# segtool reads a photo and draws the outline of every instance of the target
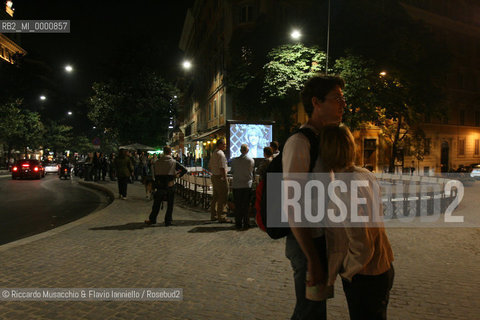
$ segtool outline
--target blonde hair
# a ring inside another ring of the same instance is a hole
[[[354,138],[348,127],[343,125],[337,126],[329,125],[321,128],[319,135],[319,154],[323,167],[327,171],[331,170],[336,171],[343,169],[352,167],[354,165],[355,157],[355,145]]]

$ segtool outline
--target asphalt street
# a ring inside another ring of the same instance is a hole
[[[49,174],[44,178],[39,180],[35,179],[11,180],[8,176],[0,179],[0,245],[46,231],[68,223],[106,206],[109,202],[106,195],[92,189],[83,187],[72,180],[60,180],[56,174]]]

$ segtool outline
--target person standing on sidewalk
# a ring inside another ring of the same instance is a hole
[[[272,157],[274,158],[278,156],[280,154],[279,147],[279,143],[276,141],[272,141],[271,143],[270,141],[270,146],[272,149],[273,153]]]
[[[108,159],[108,165],[109,177],[110,181],[116,181],[116,172],[114,162],[116,157],[115,153],[111,153],[109,158]]]
[[[115,168],[117,175],[119,194],[119,198],[126,200],[127,198],[127,186],[134,169],[131,161],[126,149],[120,149],[118,157],[114,161]]]
[[[287,236],[285,253],[291,264],[294,274],[296,305],[291,319],[327,319],[326,304],[327,295],[320,301],[314,301],[306,299],[306,286],[325,285],[327,271],[326,242],[324,230],[320,228],[315,229],[296,227],[291,223],[291,233]],[[308,128],[316,134],[324,126],[330,124],[338,125],[341,121],[345,104],[342,91],[345,82],[340,78],[332,76],[314,76],[306,82],[301,94],[301,99],[309,119],[301,128]],[[295,179],[295,173],[306,173],[310,171],[310,162],[315,160],[310,159],[310,141],[303,133],[296,133],[289,137],[284,146],[282,159],[283,175],[284,180]],[[316,172],[321,171],[321,164],[317,161],[313,171]],[[310,277],[307,282],[306,276],[307,271]],[[320,155],[323,150],[318,150]]]
[[[167,208],[164,220],[166,226],[172,225],[172,218],[174,202],[174,186],[176,177],[180,177],[187,173],[187,169],[177,161],[172,158],[171,153],[171,149],[168,145],[163,148],[164,155],[157,160],[153,165],[154,184],[156,189],[154,196],[154,201],[150,215],[148,220],[145,220],[145,224],[151,225],[157,223],[157,219],[162,201],[166,195],[167,201]]]
[[[376,220],[376,214],[383,213],[380,186],[374,175],[368,170],[354,165],[355,155],[355,140],[347,126],[326,126],[321,129],[319,136],[320,147],[323,151],[320,157],[325,172],[334,172],[336,181],[343,181],[348,187],[354,181],[368,182],[368,187],[356,189],[357,196],[352,197],[352,191],[342,192],[340,198],[348,209],[355,206],[357,211],[356,216],[367,217],[368,222],[354,222],[351,210],[347,210],[347,215],[343,224],[345,228],[333,227],[325,229],[327,243],[330,271],[327,285],[333,286],[338,272],[341,277],[351,320],[373,319],[378,320],[386,320],[389,295],[394,279],[393,252],[386,233],[383,220]],[[331,202],[328,208],[334,208],[336,217],[340,215],[338,207]],[[360,204],[352,204],[354,198],[366,200]]]
[[[256,173],[259,177],[261,181],[262,179],[265,174],[268,167],[269,166],[273,159],[273,152],[271,147],[265,147],[264,150],[264,158],[263,160],[258,167]]]
[[[254,164],[254,160],[246,155],[249,150],[247,144],[242,144],[240,149],[241,153],[239,157],[232,159],[231,172],[233,175],[232,187],[235,206],[235,225],[236,229],[246,229],[250,228],[249,221],[249,215],[250,199],[252,188]]]
[[[210,210],[211,210],[211,220],[214,221],[218,219],[218,222],[223,223],[231,223],[232,221],[226,218],[226,214],[224,212],[225,205],[227,204],[228,189],[227,172],[227,161],[224,152],[226,148],[226,144],[223,139],[219,139],[217,142],[216,148],[211,157],[209,163],[210,170],[212,174],[212,182],[213,192]]]

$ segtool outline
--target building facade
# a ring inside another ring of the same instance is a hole
[[[177,144],[184,146],[184,151],[198,158],[207,157],[217,139],[225,137],[226,120],[239,120],[225,80],[225,76],[229,60],[228,50],[230,42],[235,31],[253,29],[259,18],[277,20],[278,26],[287,25],[289,17],[302,15],[295,11],[308,9],[309,1],[239,0],[197,0],[187,12],[179,45],[193,66],[184,76],[186,93],[181,104],[183,109],[180,128],[184,135],[183,142]],[[445,75],[448,85],[444,89],[449,109],[447,117],[440,119],[434,119],[427,116],[422,126],[425,135],[423,153],[421,157],[415,156],[410,145],[404,145],[396,165],[397,169],[414,168],[417,174],[434,174],[442,171],[455,170],[460,167],[480,162],[480,52],[480,4],[474,0],[400,0],[402,5],[413,19],[421,21],[429,27],[452,55],[452,64],[450,70],[445,70]],[[354,133],[357,140],[358,150],[357,161],[359,165],[371,166],[375,171],[387,171],[390,158],[391,148],[383,137],[379,128],[366,124]],[[298,111],[295,122],[300,123],[305,121],[307,117],[301,106],[294,106]]]
[[[15,33],[9,34],[4,34],[0,33],[0,63],[6,63],[15,64],[17,57],[25,55],[27,53],[24,49],[20,47],[19,42],[20,42],[19,35]],[[13,1],[4,1],[3,7],[0,7],[0,20],[9,20],[13,19],[14,14]]]
[[[404,160],[405,164],[416,164],[421,173],[445,172],[476,163],[480,163],[480,18],[480,2],[472,0],[402,0],[402,4],[412,18],[423,22],[432,29],[444,46],[452,55],[452,62],[450,70],[445,70],[445,75],[448,87],[444,88],[448,106],[448,115],[443,119],[431,119],[427,116],[422,126],[426,136],[425,141],[425,155],[423,160],[419,161],[406,148]]]
[[[304,3],[313,3],[309,1],[265,0],[196,0],[193,6],[187,12],[179,45],[180,49],[185,53],[185,59],[191,61],[192,67],[189,71],[185,71],[184,80],[187,84],[185,89],[186,93],[183,98],[182,109],[183,118],[180,127],[185,136],[184,144],[186,152],[198,158],[206,158],[217,140],[226,136],[226,120],[244,120],[235,109],[235,104],[229,92],[225,76],[230,62],[229,47],[233,34],[241,32],[255,38],[253,31],[258,23],[266,21],[283,29],[290,19],[300,15],[301,10],[308,10]]]

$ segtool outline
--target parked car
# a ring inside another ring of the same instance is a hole
[[[471,178],[480,179],[480,164],[475,164],[477,165],[472,165],[472,169],[470,173],[470,176]]]
[[[12,167],[12,179],[29,177],[27,178],[34,178],[39,179],[45,176],[45,169],[42,164],[39,160],[27,159],[22,160],[17,160]]]
[[[45,170],[45,174],[52,173],[58,174],[59,166],[57,163],[53,162],[45,162],[44,165]]]

